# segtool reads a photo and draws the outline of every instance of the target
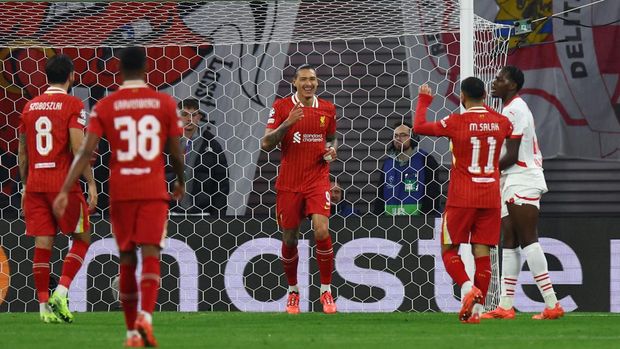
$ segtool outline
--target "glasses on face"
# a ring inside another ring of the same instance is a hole
[[[406,133],[395,133],[394,135],[394,139],[405,139],[410,137],[410,134]]]

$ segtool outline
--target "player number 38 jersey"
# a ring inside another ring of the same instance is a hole
[[[111,152],[110,167],[110,201],[118,201],[156,199],[168,200],[169,196],[164,175],[164,158],[163,151],[169,137],[176,137],[182,135],[181,122],[177,115],[175,102],[170,96],[156,91],[143,84],[124,85],[116,92],[101,100],[95,107],[90,116],[88,131],[102,137],[106,137],[110,145]]]

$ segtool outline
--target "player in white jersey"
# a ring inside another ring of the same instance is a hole
[[[483,314],[482,319],[514,319],[515,313],[513,305],[518,276],[522,266],[521,259],[521,250],[525,256],[530,270],[545,302],[545,309],[539,314],[534,315],[532,319],[557,319],[565,314],[558,301],[549,276],[546,257],[538,241],[537,226],[541,195],[547,191],[542,165],[542,155],[538,146],[533,116],[527,104],[518,94],[524,84],[524,75],[519,68],[512,66],[505,66],[498,73],[492,85],[492,95],[497,98],[501,98],[504,106],[502,112],[513,123],[513,134],[506,142],[500,162],[502,173],[500,180],[502,195],[502,226],[503,246],[501,295],[499,306],[493,311]]]

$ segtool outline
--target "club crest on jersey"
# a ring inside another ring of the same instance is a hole
[[[325,123],[326,116],[322,115],[321,117],[320,115],[320,127],[324,127],[326,126]]]

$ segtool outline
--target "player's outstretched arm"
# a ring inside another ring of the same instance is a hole
[[[501,158],[499,162],[500,172],[510,167],[515,164],[518,160],[518,153],[521,142],[521,138],[507,138],[506,141],[506,152]]]
[[[422,84],[419,88],[418,102],[416,108],[413,124],[415,133],[420,135],[439,136],[445,135],[445,132],[442,132],[443,126],[442,128],[438,122],[429,122],[426,120],[426,116],[428,108],[432,102],[433,98],[432,91],[427,84]]]
[[[183,196],[185,192],[184,166],[183,157],[181,154],[180,145],[180,141],[179,137],[169,137],[167,143],[167,147],[172,165],[173,171],[176,176],[172,197],[176,200],[180,200]]]
[[[298,102],[289,114],[288,118],[283,122],[275,129],[266,129],[265,134],[261,141],[261,148],[265,151],[271,151],[279,144],[289,128],[299,121],[304,116],[302,103]]]
[[[53,207],[54,213],[57,217],[63,217],[68,201],[68,193],[73,185],[89,164],[90,159],[99,142],[99,136],[93,133],[88,132],[85,139],[82,143],[79,150],[75,156],[74,160],[62,186],[61,190],[54,201]]]
[[[92,211],[96,208],[98,197],[97,189],[93,174],[92,167],[89,161],[86,167],[85,167],[83,172],[81,173],[87,182],[88,188],[88,200],[89,210]],[[75,128],[69,128],[70,141],[73,154],[77,154],[79,151],[82,143],[84,139],[84,135],[83,130]]]

